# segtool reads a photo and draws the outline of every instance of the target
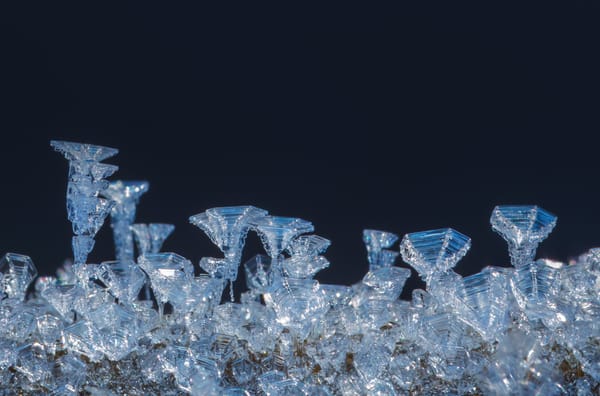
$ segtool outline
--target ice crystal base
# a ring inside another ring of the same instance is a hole
[[[569,264],[535,258],[535,250],[556,225],[556,217],[538,206],[498,206],[492,212],[491,225],[509,244],[512,267],[487,267],[478,273],[464,278],[452,270],[472,245],[470,238],[450,228],[409,233],[393,248],[399,237],[388,231],[364,230],[363,237],[370,269],[361,282],[351,286],[322,284],[311,278],[330,263],[323,255],[331,242],[313,233],[313,225],[306,220],[268,215],[265,210],[249,206],[211,208],[189,218],[219,247],[224,257],[203,257],[197,265],[177,253],[159,251],[175,227],[164,223],[134,224],[139,197],[148,190],[148,182],[105,181],[118,168],[99,162],[116,154],[116,149],[79,143],[52,141],[52,146],[70,162],[67,195],[67,216],[73,224],[73,263],[59,269],[56,277],[37,277],[36,267],[28,256],[8,252],[0,261],[0,394],[101,395],[403,395],[588,395],[600,393],[600,249],[593,249]],[[110,213],[116,249],[115,257],[98,264],[86,263],[95,235]],[[398,299],[411,270],[393,264],[399,254],[427,283],[426,290],[414,290],[410,302]],[[246,233],[258,232],[267,255],[259,254],[240,264]],[[230,287],[230,302],[222,302],[225,289],[236,279],[242,264],[248,289],[236,304]]]

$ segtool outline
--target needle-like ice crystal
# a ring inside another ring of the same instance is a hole
[[[73,223],[73,263],[58,269],[56,277],[39,277],[30,257],[8,252],[0,261],[0,395],[229,395],[599,395],[600,385],[600,249],[593,249],[567,264],[547,259],[534,259],[537,246],[556,226],[556,217],[538,206],[497,206],[491,215],[492,228],[508,241],[512,266],[486,268],[464,278],[452,270],[472,245],[470,238],[450,228],[410,233],[402,238],[399,249],[393,247],[399,236],[387,231],[365,230],[363,236],[370,270],[353,286],[323,284],[312,277],[330,264],[323,254],[332,242],[313,233],[313,223],[293,217],[268,216],[266,211],[249,205],[207,209],[189,219],[219,247],[224,257],[202,257],[198,267],[180,254],[160,251],[164,241],[175,228],[164,223],[134,224],[137,201],[148,189],[148,182],[107,182],[118,167],[100,162],[118,153],[113,148],[53,140],[52,146],[70,161],[67,189],[67,218]],[[99,264],[86,262],[97,232],[111,213],[116,253]],[[426,282],[426,290],[414,290],[410,301],[399,299],[411,271],[405,266],[393,265],[399,254]],[[247,233],[257,232],[266,252],[242,252]],[[242,264],[248,290],[235,303],[232,285]],[[229,299],[222,298],[229,287]]]

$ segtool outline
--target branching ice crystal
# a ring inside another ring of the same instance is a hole
[[[324,254],[331,241],[314,233],[312,222],[292,217],[269,216],[265,210],[248,205],[208,209],[190,218],[222,251],[223,257],[203,257],[198,266],[175,252],[161,252],[163,242],[175,229],[168,223],[133,223],[138,199],[148,188],[148,182],[106,182],[117,167],[101,163],[118,150],[94,145],[53,141],[52,146],[70,160],[66,210],[74,232],[73,244],[75,263],[59,269],[56,277],[39,277],[30,257],[8,252],[0,261],[0,394],[97,395],[338,395],[589,395],[600,394],[600,248],[592,249],[569,264],[547,259],[534,260],[536,247],[554,228],[557,218],[537,206],[497,206],[491,215],[492,228],[508,241],[512,267],[487,267],[465,278],[452,270],[469,249],[472,239],[450,228],[410,233],[402,238],[399,251],[393,247],[399,236],[387,231],[366,230],[362,233],[370,268],[361,281],[351,286],[324,284],[312,277],[330,264]],[[117,256],[99,264],[86,263],[97,232],[110,212]],[[266,254],[258,253],[242,264],[248,290],[235,303],[232,286],[242,261],[245,236],[252,231],[260,235]],[[399,254],[427,283],[426,290],[413,290],[410,302],[399,298],[412,271],[393,264]],[[228,283],[231,301],[221,302]],[[136,258],[132,238],[138,243]]]

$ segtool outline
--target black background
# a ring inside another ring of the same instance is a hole
[[[187,223],[187,217],[213,206],[252,204],[269,210],[273,214],[305,218],[314,222],[317,233],[334,241],[327,254],[333,265],[318,276],[321,281],[350,284],[359,280],[368,269],[360,232],[366,227],[403,233],[450,226],[472,237],[474,246],[456,270],[467,275],[486,265],[508,265],[505,243],[489,229],[489,216],[495,204],[537,204],[560,216],[557,229],[538,249],[539,255],[564,261],[600,244],[600,183],[598,179],[599,77],[600,9],[596,1],[493,6],[453,2],[363,6],[337,5],[310,7],[258,4],[184,5],[174,2],[107,3],[9,2],[0,8],[0,178],[0,250],[29,254],[43,274],[50,274],[70,255],[70,229],[65,208],[67,162],[49,147],[50,138],[87,142],[120,148],[120,154],[109,161],[121,167],[112,179],[148,179],[152,188],[138,206],[138,222],[173,222],[178,228],[164,246],[197,262],[202,256],[219,254],[202,232]],[[111,232],[107,225],[99,232],[90,263],[112,258]],[[253,233],[248,240],[245,258],[263,250]]]

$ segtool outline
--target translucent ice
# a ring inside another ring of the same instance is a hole
[[[266,251],[273,261],[278,263],[280,254],[288,247],[293,239],[299,235],[311,232],[314,230],[312,223],[298,218],[280,217],[274,216],[267,216],[254,219],[251,223],[252,227],[256,230],[260,237]]]
[[[111,224],[113,231],[116,253],[116,258],[123,261],[134,260],[134,253],[133,238],[130,227],[133,223],[135,219],[136,209],[137,204],[141,196],[148,191],[149,183],[145,181],[119,181],[121,180],[110,183],[107,189],[103,191],[104,195],[115,202],[111,212]]]
[[[397,235],[392,233],[378,230],[365,229],[363,232],[363,241],[366,247],[368,255],[368,258],[371,270],[377,269],[381,267],[385,267],[392,266],[398,254],[398,253],[387,249],[391,247],[398,239]]]
[[[159,223],[155,223],[145,224],[139,223],[131,225],[131,230],[134,234],[137,245],[139,255],[144,255],[150,253],[159,253],[165,240],[171,235],[175,228],[175,226],[171,224]]]
[[[508,242],[512,264],[517,268],[527,264],[533,260],[535,255],[535,251],[539,243],[547,237],[556,225],[557,217],[537,206],[529,205],[524,205],[520,206],[495,206],[490,220],[493,230],[497,232]]]
[[[465,277],[452,270],[470,248],[470,238],[450,228],[406,234],[400,243],[400,253],[427,283],[426,290],[413,290],[410,302],[399,298],[411,270],[393,265],[399,252],[392,247],[398,238],[391,232],[365,230],[362,236],[368,251],[369,269],[360,282],[352,285],[323,284],[312,278],[331,263],[323,255],[331,241],[313,234],[312,223],[297,218],[269,217],[264,210],[248,206],[210,208],[190,219],[223,251],[223,257],[202,257],[199,268],[177,253],[159,253],[163,241],[173,230],[172,224],[132,224],[135,202],[147,184],[106,181],[118,167],[99,162],[117,153],[115,149],[69,142],[52,143],[69,161],[66,212],[75,232],[72,240],[75,262],[66,261],[55,276],[39,277],[29,257],[9,253],[0,260],[0,394],[100,395],[316,395],[557,395],[596,394],[600,386],[600,247],[565,262],[547,259],[534,260],[535,249],[553,228],[557,218],[536,206],[498,206],[492,214],[492,227],[507,239],[514,267],[489,267]],[[115,242],[123,259],[87,264],[87,256],[94,246],[94,237],[110,212],[114,226],[124,223]],[[242,293],[239,301],[223,302],[222,293],[236,277],[246,234],[250,230],[257,231],[269,256],[250,252],[243,268],[248,289]],[[139,253],[136,261],[125,235],[133,232]],[[360,256],[342,265],[360,267]]]
[[[444,272],[453,268],[458,262],[468,251],[471,245],[470,238],[451,228],[440,229],[413,233],[405,235],[401,242],[400,249],[403,260],[416,269],[420,276],[425,279],[429,279],[433,274]]]
[[[37,275],[37,270],[30,257],[14,253],[6,253],[0,260],[0,268],[2,291],[10,298],[15,298],[20,300],[24,300],[27,289]]]

